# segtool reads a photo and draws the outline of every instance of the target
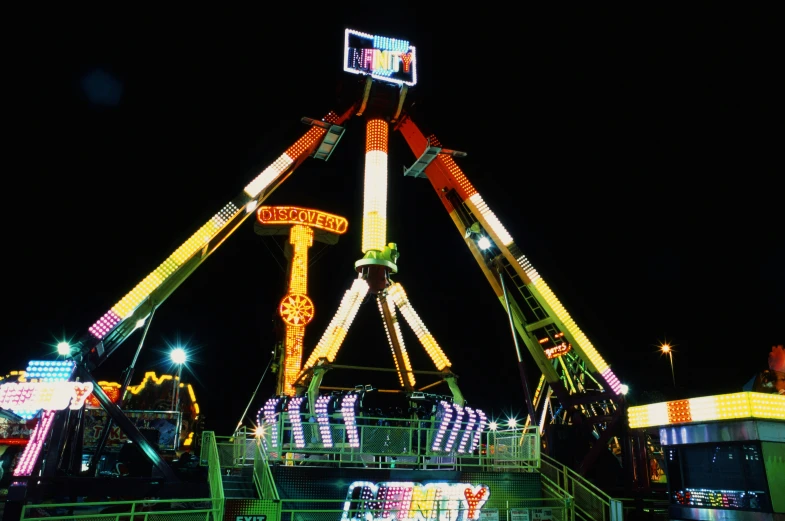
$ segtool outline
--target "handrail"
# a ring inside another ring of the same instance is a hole
[[[328,440],[322,440],[322,432],[315,422],[297,422],[296,433],[287,411],[279,414],[276,422],[263,424],[259,436],[268,461],[286,464],[314,464],[322,466],[363,466],[383,468],[399,468],[483,470],[532,472],[539,468],[540,436],[537,427],[482,432],[482,437],[467,443],[465,437],[460,444],[457,440],[450,449],[434,446],[441,422],[431,419],[389,418],[361,416],[352,434],[343,424],[330,425]]]
[[[98,521],[110,519],[148,519],[149,515],[159,519],[163,516],[180,521],[223,521],[223,499],[220,503],[220,513],[215,508],[215,501],[209,497],[200,499],[175,499],[157,500],[147,499],[132,501],[117,501],[31,504],[23,505],[20,520],[43,519],[57,521],[94,520]]]
[[[563,521],[575,521],[575,517],[574,498],[565,490],[545,475],[540,473],[541,486],[544,492],[552,493],[557,499],[564,501],[565,509],[565,516],[563,516]]]
[[[359,513],[366,512],[369,507],[367,499],[301,499],[286,498],[281,501],[279,521],[295,521],[309,514],[309,518],[328,519],[351,519]],[[511,509],[549,508],[553,509],[554,521],[574,521],[571,513],[572,509],[567,498],[544,498],[540,497],[530,498],[520,497],[508,502],[504,505],[497,505],[492,508],[498,509],[498,519],[509,519]],[[437,519],[445,521],[459,521],[466,518],[467,512],[445,508],[441,500],[436,500],[430,508],[430,519]],[[398,517],[400,506],[391,506],[389,510],[380,514],[387,518],[414,518],[404,515]]]
[[[254,454],[253,479],[260,499],[270,499],[277,502],[280,499],[273,475],[269,465],[268,457],[259,439],[250,439],[254,444]]]
[[[555,483],[558,487],[563,489],[574,498],[576,517],[581,520],[611,521],[611,504],[614,500],[608,494],[567,466],[545,454],[540,454],[542,475]]]
[[[217,520],[223,520],[224,510],[224,494],[220,460],[216,440],[215,433],[211,431],[204,431],[202,434],[200,465],[207,465],[208,468],[207,477],[213,503],[213,509],[218,513]]]

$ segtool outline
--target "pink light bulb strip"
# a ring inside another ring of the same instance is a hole
[[[14,476],[30,476],[34,468],[53,423],[54,416],[56,411],[44,410],[41,418],[31,434],[29,441],[18,461],[13,473]]]

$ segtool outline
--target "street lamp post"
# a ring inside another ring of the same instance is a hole
[[[175,348],[170,354],[172,362],[178,366],[176,376],[173,382],[172,405],[172,410],[177,412],[177,408],[179,396],[179,391],[182,369],[187,359],[186,352],[181,348]]]
[[[668,355],[670,363],[672,373],[673,383],[674,387],[676,387],[675,374],[672,355],[673,353],[672,347],[667,343],[663,343],[660,347],[662,353]]]

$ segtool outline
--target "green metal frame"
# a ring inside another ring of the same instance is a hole
[[[207,476],[211,497],[202,499],[180,499],[48,504],[30,504],[23,507],[21,519],[47,518],[53,520],[100,519],[128,520],[169,519],[173,521],[223,521],[225,504],[222,476],[224,469],[253,468],[253,480],[258,496],[259,507],[267,513],[269,521],[294,521],[306,513],[317,519],[332,520],[342,518],[346,501],[334,499],[287,499],[281,502],[270,466],[274,464],[294,464],[297,458],[284,456],[289,453],[272,454],[265,449],[262,438],[242,429],[233,436],[218,437],[211,431],[203,432],[200,465],[208,468]],[[500,477],[509,472],[539,472],[542,485],[542,496],[533,498],[517,498],[499,509],[499,519],[509,519],[512,509],[551,508],[555,519],[562,521],[620,521],[621,504],[566,466],[539,452],[539,433],[536,428],[512,428],[489,432],[483,435],[483,448],[480,455],[466,456],[428,465],[430,469],[440,468],[499,472]],[[363,436],[387,440],[387,434],[399,431],[411,436],[413,427],[397,427],[389,425],[364,425]],[[370,454],[359,453],[357,448],[342,448],[330,462],[334,466],[363,463]],[[374,462],[381,467],[396,467],[383,456]],[[429,444],[435,428],[431,425],[423,428]],[[384,446],[365,443],[365,449]],[[423,464],[416,459],[407,462],[416,465]]]
[[[101,520],[146,521],[151,518],[161,521],[168,519],[179,521],[223,521],[223,498],[220,502],[221,508],[217,510],[213,498],[200,499],[147,500],[127,501],[63,503],[28,504],[23,507],[21,519],[43,519],[55,521],[100,519]]]
[[[289,465],[310,463],[341,467],[358,467],[437,469],[536,471],[540,464],[540,435],[536,427],[490,431],[482,435],[481,443],[487,447],[493,447],[477,454],[457,453],[458,441],[450,453],[431,450],[433,440],[439,428],[439,422],[433,420],[371,417],[362,417],[363,424],[357,426],[359,434],[359,446],[351,447],[344,425],[331,425],[332,447],[327,447],[319,438],[318,424],[308,422],[303,414],[301,419],[306,441],[305,446],[299,448],[290,443],[281,444],[279,440],[294,439],[288,412],[281,412],[277,424],[265,424],[262,435],[258,438],[265,460]],[[277,430],[278,446],[271,444],[272,430]]]
[[[225,500],[221,478],[220,457],[215,435],[211,432],[203,432],[202,439],[200,465],[208,467],[207,477],[210,490],[210,498],[197,498],[154,500],[146,499],[127,501],[27,504],[22,507],[21,520],[46,518],[48,520],[88,520],[92,519],[134,521],[146,521],[150,518],[161,520],[171,519],[175,521],[223,521]]]
[[[614,499],[567,466],[544,454],[541,457],[541,470],[543,482],[548,483],[549,487],[554,489],[552,493],[560,494],[564,493],[573,498],[575,519],[582,521],[622,521],[617,512],[620,507],[618,499]],[[549,489],[543,492],[551,492]]]

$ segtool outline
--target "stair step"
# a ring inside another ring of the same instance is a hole
[[[259,498],[255,494],[249,493],[241,494],[237,493],[233,494],[229,494],[225,493],[224,495],[225,499],[257,499]]]
[[[222,475],[222,480],[224,492],[224,497],[232,499],[256,499],[258,498],[252,474],[250,475]]]

